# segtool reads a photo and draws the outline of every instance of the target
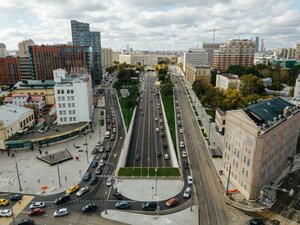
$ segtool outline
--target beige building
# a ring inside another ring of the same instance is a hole
[[[246,199],[254,200],[258,197],[260,190],[265,185],[272,185],[272,183],[288,165],[288,157],[295,155],[300,125],[300,118],[299,107],[296,106],[279,97],[271,99],[265,100],[249,106],[243,109],[233,110],[226,112],[226,121],[224,145],[222,163],[224,175],[228,177],[231,166],[230,182],[235,186]]]
[[[195,81],[200,80],[204,83],[210,83],[211,81],[211,71],[210,66],[206,65],[200,65],[186,64],[186,78],[192,85]]]
[[[119,61],[119,55],[122,55],[123,53],[123,51],[113,51],[112,54],[112,61],[114,62],[115,61]]]
[[[218,132],[222,135],[224,135],[226,122],[226,111],[220,110],[222,109],[217,108],[215,112],[215,127],[217,131]]]
[[[295,58],[298,60],[300,60],[300,43],[296,43],[294,46],[295,50]]]
[[[206,50],[202,48],[190,48],[192,49],[188,49],[188,51],[184,52],[183,55],[183,69],[185,73],[186,71],[187,64],[202,65],[208,65],[208,52],[204,51]]]
[[[102,74],[105,74],[106,73],[105,69],[109,67],[113,66],[113,60],[112,49],[110,48],[101,48],[101,60]]]
[[[239,65],[247,67],[253,66],[254,62],[255,49],[256,45],[255,42],[251,40],[247,40],[233,39],[224,44],[220,46],[219,50],[215,50],[214,53],[214,58],[213,65],[214,69],[216,69],[222,71],[226,71],[230,65]]]
[[[225,91],[229,88],[234,88],[238,89],[240,86],[240,78],[239,80],[238,75],[228,74],[217,74],[216,79],[216,87],[220,89],[221,90],[225,90]]]
[[[17,56],[22,57],[29,57],[29,46],[33,46],[34,45],[34,41],[30,39],[29,40],[25,40],[19,43],[18,45],[18,49],[19,49],[16,53]]]
[[[296,51],[295,48],[277,48],[274,52],[274,57],[277,59],[295,59],[295,55]]]
[[[7,104],[9,105],[4,105],[0,106],[0,149],[4,150],[5,149],[5,141],[17,133],[22,131],[33,126],[34,124],[34,113],[33,109],[11,105]]]

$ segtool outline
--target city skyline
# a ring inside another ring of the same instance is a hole
[[[300,38],[297,34],[300,29],[300,4],[295,0],[284,1],[276,0],[251,0],[246,2],[239,0],[217,0],[211,1],[203,0],[199,1],[189,0],[182,3],[178,0],[174,1],[166,0],[161,1],[141,2],[134,0],[116,1],[112,3],[107,1],[83,3],[77,0],[59,1],[49,1],[30,0],[25,3],[18,0],[4,0],[0,5],[1,15],[0,25],[2,29],[0,40],[6,44],[8,50],[16,50],[20,41],[31,38],[37,44],[63,44],[72,40],[70,25],[70,20],[74,19],[91,24],[91,30],[96,30],[102,32],[102,45],[116,49],[126,49],[127,44],[135,49],[152,50],[182,50],[200,45],[204,42],[211,42],[213,38],[213,28],[216,32],[215,42],[223,42],[231,39],[240,38],[253,39],[257,36],[264,39],[266,48],[271,49],[278,47],[292,47],[294,43],[300,42]],[[68,12],[64,9],[68,5]]]

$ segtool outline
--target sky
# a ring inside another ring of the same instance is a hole
[[[254,40],[256,36],[263,38],[266,49],[274,49],[278,47],[293,47],[294,43],[300,43],[300,0],[294,0],[85,0],[25,0],[0,0],[0,43],[5,43],[8,50],[17,50],[18,42],[30,38],[37,44],[63,44],[72,40],[70,20],[74,19],[83,22],[90,23],[91,31],[101,31],[102,47],[110,47],[115,50],[124,49],[128,45],[135,50],[185,50],[189,48],[201,47],[202,42],[211,42],[213,38],[213,29],[215,29],[215,42],[223,42],[237,38]]]

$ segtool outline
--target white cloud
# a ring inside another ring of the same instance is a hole
[[[71,40],[70,20],[74,19],[90,23],[91,30],[102,31],[102,46],[115,48],[124,48],[128,44],[135,49],[184,49],[195,46],[204,41],[211,41],[213,28],[216,28],[216,41],[224,41],[234,38],[253,38],[257,35],[265,39],[266,46],[272,48],[283,46],[293,46],[294,42],[299,41],[300,20],[299,5],[296,0],[171,0],[153,0],[149,1],[133,0],[91,0],[87,1],[77,0],[0,0],[0,26],[2,30],[0,34],[0,40],[6,44],[9,49],[16,49],[19,41],[30,37],[38,44],[44,44],[65,43]]]

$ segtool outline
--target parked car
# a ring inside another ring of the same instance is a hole
[[[32,204],[31,204],[29,208],[31,209],[40,208],[45,208],[46,206],[45,202],[36,202]]]
[[[166,202],[166,206],[168,207],[172,207],[179,204],[179,201],[177,197],[174,197],[170,199]]]
[[[113,194],[113,195],[116,199],[121,200],[123,197],[121,193],[117,191],[114,193]]]
[[[145,211],[155,211],[157,207],[157,202],[146,202],[142,204],[142,209]]]
[[[8,217],[12,216],[12,210],[10,209],[3,209],[5,210],[0,210],[0,217]]]
[[[183,133],[183,129],[182,128],[178,131],[181,133]]]
[[[180,147],[183,148],[185,147],[183,146],[185,146],[183,141],[180,141]]]
[[[89,183],[91,185],[92,185],[96,184],[98,180],[98,176],[94,175],[93,175]]]
[[[162,131],[160,135],[161,137],[165,137],[165,135]]]
[[[158,118],[156,116],[155,121],[158,121]]]
[[[34,225],[35,224],[33,220],[27,219],[23,219],[19,221],[18,224],[19,225]]]
[[[191,194],[191,187],[187,187],[184,192],[183,197],[186,198],[190,198]]]
[[[29,216],[40,215],[44,214],[45,212],[46,211],[42,208],[34,208],[36,209],[31,209],[28,213]]]
[[[164,154],[164,159],[167,160],[169,159],[169,155],[168,154]]]
[[[188,184],[193,184],[193,180],[192,176],[187,176],[187,180]]]
[[[106,146],[105,151],[106,152],[111,152],[111,147],[110,146]]]
[[[259,218],[255,218],[251,220],[249,224],[250,225],[264,225],[264,223],[262,219]]]
[[[108,177],[106,182],[106,186],[111,186],[113,184],[114,178],[112,177]]]
[[[156,128],[156,132],[159,132],[159,128]]]
[[[119,201],[121,202],[117,202],[115,205],[116,208],[119,209],[127,209],[131,207],[128,201]]]
[[[168,148],[168,147],[167,143],[163,143],[163,147],[164,149]]]
[[[92,203],[91,203],[89,204],[88,204],[82,207],[82,212],[88,212],[95,211],[97,208],[96,204]]]
[[[140,154],[136,154],[135,159],[137,161],[139,161],[141,159],[141,155]]]
[[[157,152],[157,157],[161,157],[162,155],[162,153],[161,152]]]
[[[106,153],[104,153],[101,158],[104,160],[107,160],[108,158],[108,154]]]
[[[66,194],[66,195],[61,196],[55,200],[55,204],[58,205],[64,204],[71,200],[70,195]]]
[[[115,135],[113,133],[110,137],[110,141],[114,141],[115,139]]]
[[[95,171],[96,176],[97,175],[100,175],[102,172],[103,171],[101,166],[98,166]]]
[[[186,151],[182,151],[182,156],[183,158],[187,158],[187,154]]]
[[[189,163],[186,159],[184,162],[184,167],[185,169],[189,169],[190,167],[189,168]]]
[[[0,199],[0,206],[3,205],[1,206],[5,206],[9,204],[9,200],[5,199]]]
[[[61,208],[57,210],[56,210],[53,215],[55,216],[53,217],[60,217],[65,216],[69,214],[69,210],[66,208]]]
[[[84,186],[86,187],[82,187],[76,194],[76,196],[80,197],[81,196],[88,192],[89,189],[88,186]]]
[[[113,128],[112,132],[115,133],[117,132],[116,128]]]
[[[104,152],[104,147],[102,145],[99,150],[100,153]]]
[[[67,191],[66,189],[66,194],[71,194],[75,192],[79,189],[79,186],[78,185],[75,185],[71,186]]]
[[[96,168],[98,166],[98,162],[94,160],[91,162],[91,166],[90,167],[92,168]]]
[[[22,199],[23,195],[19,194],[16,194],[10,197],[11,201],[18,201]]]
[[[91,173],[90,172],[86,172],[83,178],[84,181],[89,181],[91,177]]]
[[[165,128],[162,126],[160,126],[160,130],[163,130]]]
[[[96,154],[99,153],[99,148],[97,146],[92,150],[92,154]]]

